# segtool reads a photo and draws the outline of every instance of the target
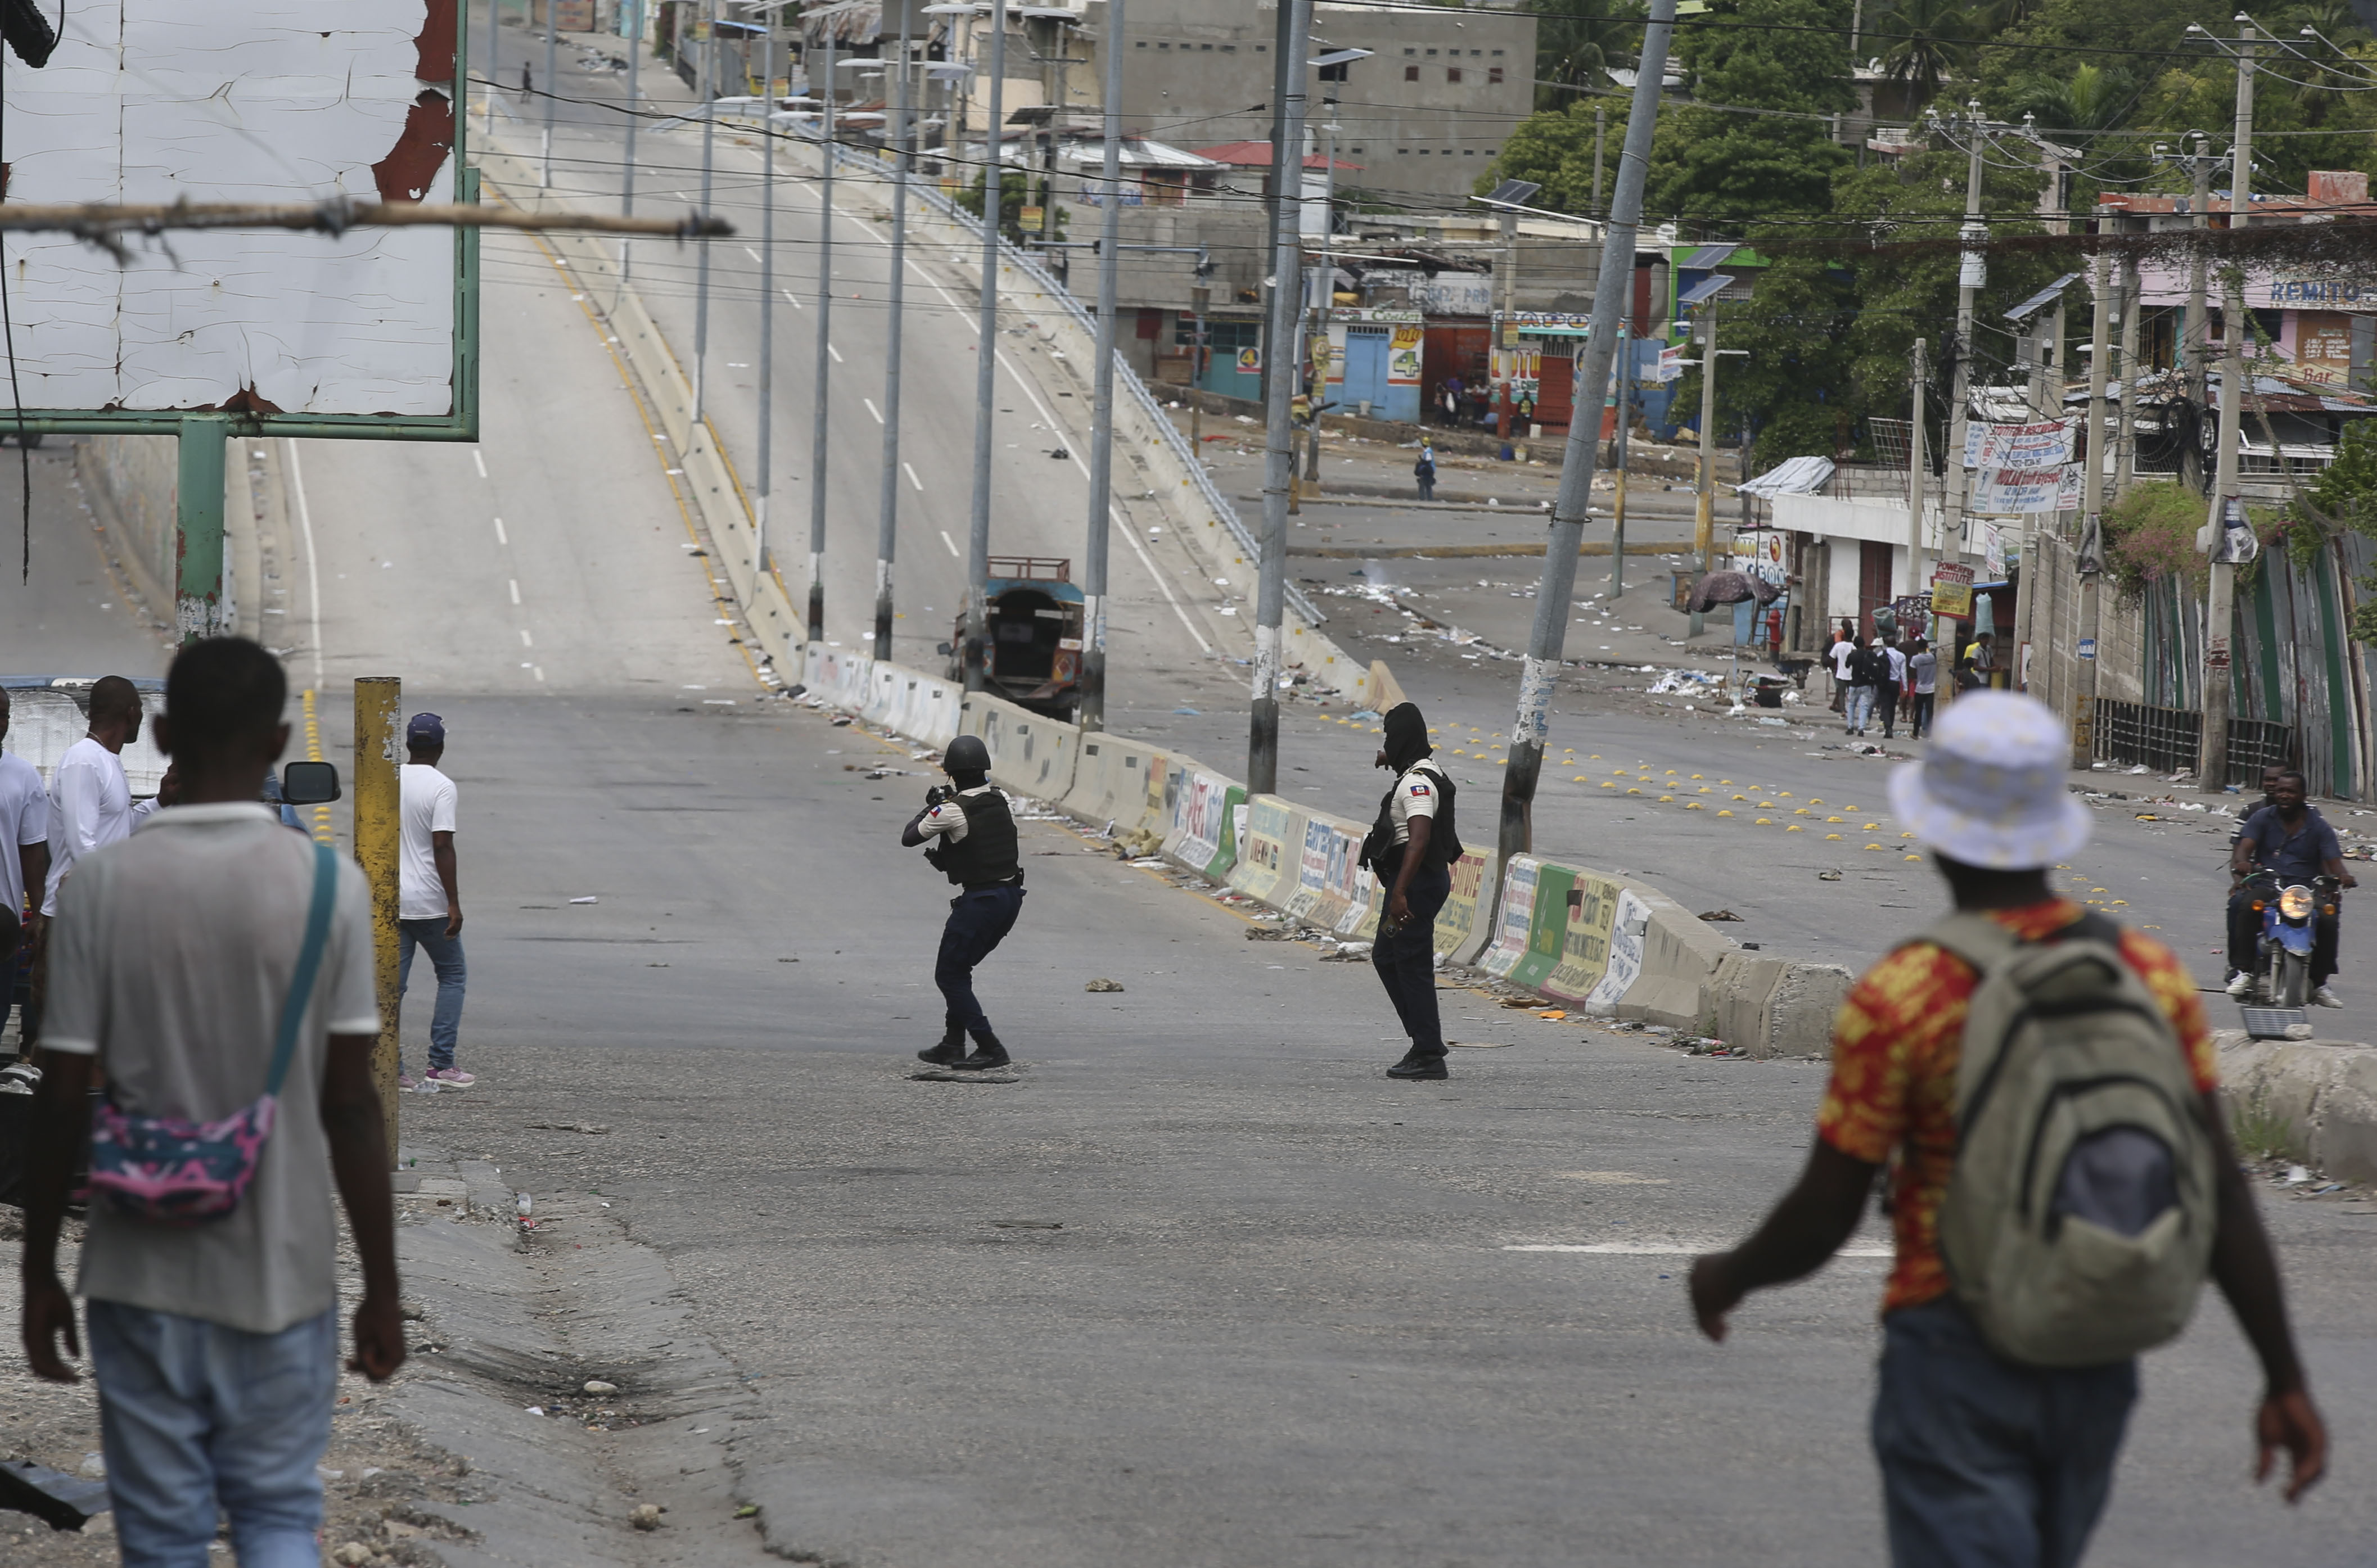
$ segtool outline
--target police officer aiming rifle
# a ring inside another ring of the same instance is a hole
[[[949,744],[942,766],[952,785],[928,788],[925,808],[904,826],[901,841],[904,847],[927,846],[926,859],[960,888],[943,932],[934,978],[945,999],[945,1035],[939,1043],[916,1053],[926,1063],[965,1071],[1006,1067],[1011,1060],[986,1020],[973,988],[973,971],[998,944],[1015,923],[1024,894],[1015,825],[1005,796],[988,782],[990,756],[981,738],[963,734]],[[965,1046],[969,1033],[975,1046],[970,1054]]]

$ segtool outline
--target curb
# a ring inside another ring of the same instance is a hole
[[[2359,1042],[2256,1040],[2237,1030],[2221,1030],[2214,1034],[2219,1058],[2222,1099],[2233,1122],[2242,1118],[2275,1124],[2285,1154],[2346,1182],[2377,1182],[2377,1048]]]

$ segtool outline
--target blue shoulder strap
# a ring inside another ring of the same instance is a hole
[[[329,845],[316,844],[312,896],[301,952],[282,1013],[265,1094],[279,1096],[294,1052],[300,1027],[311,999],[326,943],[335,899],[337,878],[337,854]]]

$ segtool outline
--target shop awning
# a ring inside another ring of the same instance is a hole
[[[1834,469],[1834,460],[1819,456],[1803,456],[1789,459],[1766,472],[1738,485],[1737,492],[1769,499],[1780,494],[1810,494],[1821,491],[1832,479]]]

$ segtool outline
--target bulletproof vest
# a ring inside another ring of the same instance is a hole
[[[1012,882],[1021,874],[1017,831],[1006,798],[996,787],[957,797],[966,817],[967,828],[964,837],[953,842],[943,839],[927,856],[945,874],[951,884],[971,887]]]

